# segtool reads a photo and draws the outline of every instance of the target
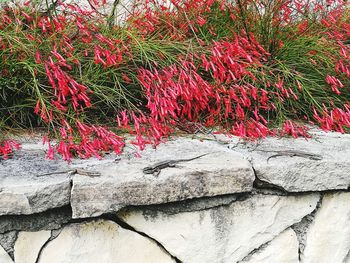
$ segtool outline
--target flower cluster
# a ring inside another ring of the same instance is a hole
[[[20,149],[20,144],[13,140],[7,140],[3,141],[0,141],[0,152],[1,156],[5,159],[8,159],[9,154],[11,154],[14,149]]]
[[[107,2],[94,0],[86,7],[60,1],[46,11],[40,11],[34,1],[3,7],[0,11],[0,91],[0,114],[0,130],[15,126],[20,119],[20,127],[48,127],[48,133],[44,140],[49,146],[47,157],[51,159],[58,153],[68,162],[73,156],[102,158],[103,154],[111,150],[120,153],[125,145],[123,138],[117,134],[128,132],[136,137],[131,143],[143,149],[146,144],[156,144],[179,127],[186,127],[190,123],[211,127],[248,139],[270,136],[308,136],[305,123],[315,124],[326,130],[345,132],[350,130],[350,18],[346,1],[338,0],[320,0],[310,5],[310,1],[290,0],[259,1],[255,0],[228,1],[222,0],[182,0],[136,1],[123,24],[115,24],[114,15],[106,17],[100,12]],[[0,145],[0,154],[6,158],[17,145],[13,140],[3,140]],[[18,111],[22,104],[25,109]]]
[[[76,153],[79,157],[84,159],[89,158],[93,156],[101,160],[101,153],[108,152],[112,150],[118,154],[121,152],[125,144],[123,138],[117,135],[111,131],[101,126],[91,125],[84,124],[78,121],[77,124],[77,129],[74,131],[70,125],[64,120],[62,126],[60,129],[60,137],[61,139],[56,147],[56,151],[62,156],[65,161],[70,161],[73,153]],[[49,148],[47,156],[50,160],[54,158],[54,149],[51,145],[50,141],[48,141]],[[77,142],[76,138],[81,139]],[[44,138],[44,143],[46,142],[46,138]]]

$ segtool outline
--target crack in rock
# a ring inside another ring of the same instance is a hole
[[[55,230],[51,230],[51,235],[49,239],[43,244],[38,253],[38,255],[35,261],[35,263],[39,263],[40,262],[40,258],[43,252],[43,251],[51,241],[57,238],[62,230],[63,229],[59,229]]]
[[[143,232],[137,230],[115,215],[107,215],[103,217],[105,218],[104,219],[110,220],[117,224],[121,227],[127,230],[132,231],[142,236],[151,240],[156,243],[161,250],[162,250],[167,254],[173,259],[174,259],[176,263],[181,263],[183,262],[176,257],[171,254],[160,242]]]
[[[304,217],[303,217],[301,221],[291,226],[291,227],[294,231],[296,233],[299,245],[299,262],[302,258],[302,257],[306,244],[306,236],[310,226],[312,223],[314,219],[317,212],[321,206],[324,193],[320,193],[320,198],[316,205],[315,209],[309,214]]]
[[[298,262],[298,244],[297,237],[294,231],[289,227],[282,231],[268,242],[264,243],[259,247],[253,250],[246,256],[241,260],[237,262],[242,263],[246,262],[248,263],[263,262]]]
[[[128,206],[122,209],[118,212],[123,212],[136,209],[139,210],[147,210],[149,214],[152,214],[152,210],[155,213],[160,210],[169,215],[172,215],[185,212],[203,211],[222,206],[228,206],[235,202],[243,201],[250,197],[252,193],[238,193],[240,194],[222,195],[210,197],[203,197],[174,202],[159,204],[154,204],[139,206]]]
[[[257,252],[267,247],[272,241],[275,237],[272,237],[272,239],[268,241],[265,243],[264,243],[258,247],[259,248],[254,249],[241,260],[237,263],[242,263],[250,260],[253,255]],[[280,232],[282,233],[284,231],[286,231],[284,230],[282,231]]]
[[[16,231],[8,231],[8,232],[1,234],[0,235],[0,244],[12,259],[13,261],[14,259],[14,245],[17,239],[18,232]]]
[[[42,247],[35,263],[44,262],[95,262],[99,260],[103,262],[117,261],[124,262],[130,262],[125,259],[131,259],[132,262],[140,262],[139,260],[143,258],[148,262],[150,256],[155,255],[158,262],[179,262],[165,251],[157,242],[137,232],[122,226],[118,222],[114,215],[105,215],[98,218],[82,220],[85,223],[72,223],[62,229],[62,232],[53,231],[50,240]]]
[[[265,189],[276,190],[281,193],[284,194],[288,193],[288,191],[282,187],[271,183],[263,180],[259,178],[255,169],[252,163],[251,163],[255,178],[255,179],[253,183],[253,187],[259,189]]]
[[[143,232],[159,241],[174,255],[185,262],[225,262],[229,260],[236,262],[242,259],[254,249],[271,240],[283,230],[301,220],[301,218],[310,213],[314,208],[320,196],[316,194],[308,195],[308,194],[303,197],[290,197],[264,196],[256,195],[241,202],[233,202],[230,206],[217,208],[204,211],[189,213],[181,213],[173,215],[160,211],[152,216],[155,211],[135,210],[124,213],[120,213],[116,216],[136,229]],[[298,245],[297,238],[294,232],[290,230],[293,233],[295,242],[295,258],[298,258]],[[174,227],[174,229],[167,231],[170,227]]]
[[[66,206],[58,208],[52,209],[43,212],[27,215],[8,215],[0,216],[0,235],[11,231],[35,231],[46,230],[59,229],[63,225],[71,220],[72,212],[70,206]]]
[[[350,261],[350,249],[345,257],[346,258],[342,261],[345,263],[349,263]]]

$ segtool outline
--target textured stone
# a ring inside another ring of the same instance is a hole
[[[0,247],[0,262],[3,263],[14,263],[11,258],[1,246]]]
[[[276,237],[270,242],[251,255],[241,262],[250,263],[299,263],[298,254],[298,242],[297,237],[295,233],[292,229],[289,228],[283,232]]]
[[[51,240],[43,250],[38,263],[94,263],[98,262],[109,263],[119,262],[138,263],[176,263],[173,259],[154,242],[134,232],[122,228],[118,225],[111,221],[101,220],[86,223],[72,224],[65,227],[55,240]]]
[[[17,152],[12,159],[0,162],[0,215],[17,214],[29,214],[41,212],[52,208],[64,206],[69,204],[70,192],[70,186],[71,180],[67,174],[57,174],[46,176],[38,176],[47,172],[60,171],[66,169],[67,163],[56,161],[45,160],[43,151],[24,151],[22,152]]]
[[[301,254],[304,252],[305,246],[306,236],[313,221],[314,221],[315,215],[321,204],[322,196],[321,194],[321,198],[318,203],[314,211],[306,216],[299,222],[295,224],[291,227],[293,229],[297,236],[299,244],[299,254]]]
[[[58,229],[64,224],[68,223],[71,218],[71,208],[67,206],[63,207],[49,210],[43,212],[29,215],[8,215],[0,216],[0,234],[3,233],[14,230],[19,231],[32,231],[45,230]]]
[[[319,199],[319,194],[308,194],[310,195],[290,196],[254,195],[245,200],[234,202],[228,205],[195,212],[185,212],[174,214],[170,214],[160,211],[135,209],[118,213],[119,218],[138,231],[145,233],[159,242],[173,255],[183,262],[194,263],[236,262],[242,259],[255,249],[270,241],[280,233],[290,226],[299,221],[306,215],[314,210]]]
[[[16,241],[18,232],[16,231],[11,231],[1,234],[0,235],[0,245],[8,254],[12,259],[13,257],[13,253],[15,241]]]
[[[331,193],[324,196],[320,209],[316,213],[314,221],[311,225],[306,236],[305,248],[302,257],[302,262],[309,263],[340,263],[347,262],[350,251],[350,192]]]
[[[251,191],[255,177],[252,169],[248,161],[224,147],[212,142],[203,142],[182,138],[168,142],[164,145],[160,145],[157,149],[148,149],[142,152],[142,158],[123,159],[113,165],[109,164],[104,167],[97,165],[94,169],[101,172],[102,176],[93,178],[78,175],[74,177],[71,200],[72,209],[74,218],[96,216],[106,213],[117,211],[123,207],[130,205],[144,205],[165,203],[201,197],[221,195]],[[189,162],[182,162],[171,168],[166,168],[162,170],[158,177],[151,174],[145,174],[141,171],[144,167],[159,161],[164,160],[194,157],[206,153],[210,154]]]
[[[350,185],[350,135],[337,133],[327,133],[316,130],[311,132],[313,138],[309,139],[299,138],[267,138],[263,140],[257,146],[255,143],[237,144],[236,139],[232,139],[231,146],[232,150],[241,154],[251,161],[256,173],[257,177],[264,182],[271,184],[290,192],[317,191],[336,189],[348,189]],[[321,160],[311,160],[303,157],[279,156],[266,160],[271,156],[277,153],[272,151],[284,151],[289,150],[301,151],[320,155],[324,158]]]
[[[41,249],[45,243],[51,236],[51,231],[23,232],[19,232],[15,245],[14,250],[14,259],[16,263],[35,263]]]
[[[92,166],[111,163],[115,158],[115,154],[108,154],[102,161],[92,158],[88,160],[82,160],[78,159],[74,160],[69,164],[63,160],[59,156],[52,160],[45,159],[45,147],[40,143],[38,143],[38,138],[33,139],[25,137],[15,138],[22,143],[22,149],[19,151],[15,151],[9,160],[0,160],[0,215],[18,215],[39,213],[51,209],[64,206],[69,205],[70,201],[71,185],[71,177],[66,171],[79,168],[86,169]],[[48,173],[52,173],[49,175],[44,175]]]
[[[209,197],[205,197],[199,198],[180,201],[173,203],[167,203],[155,205],[147,206],[137,206],[141,209],[145,208],[150,214],[152,210],[156,213],[160,210],[168,214],[175,214],[183,212],[188,212],[205,210],[211,208],[229,204],[237,200],[241,200],[243,198],[248,194],[245,193],[241,193],[239,194],[225,195]]]

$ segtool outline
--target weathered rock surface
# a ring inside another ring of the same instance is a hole
[[[1,246],[0,247],[0,262],[3,263],[14,263],[11,258]]]
[[[8,215],[0,216],[0,234],[3,233],[15,230],[16,231],[31,231],[46,230],[57,229],[71,220],[71,208],[67,206],[63,207],[49,210],[43,212],[29,215]]]
[[[321,207],[317,212],[308,232],[306,236],[305,249],[302,258],[302,262],[307,263],[345,263],[349,262],[350,246],[350,192],[326,194],[323,199]]]
[[[67,174],[57,174],[45,176],[39,176],[48,172],[61,171],[67,169],[67,164],[62,161],[50,161],[43,158],[45,152],[39,151],[24,151],[22,152],[17,152],[12,159],[0,162],[0,215],[17,214],[31,214],[41,212],[52,208],[64,206],[69,204],[71,187],[70,184],[71,180]]]
[[[249,142],[242,143],[236,138],[223,138],[227,146],[214,141],[180,138],[161,145],[156,149],[147,148],[142,154],[142,158],[130,157],[130,152],[123,153],[120,161],[114,161],[115,155],[108,155],[103,161],[91,160],[74,160],[72,165],[58,159],[54,161],[46,160],[43,146],[37,143],[23,143],[23,150],[16,152],[13,159],[0,162],[0,215],[32,214],[67,205],[72,205],[74,218],[90,217],[117,211],[123,207],[166,203],[197,198],[239,193],[251,191],[255,177],[251,165],[245,158],[251,162],[259,179],[289,192],[320,191],[334,189],[348,189],[350,185],[350,135],[313,131],[313,139],[267,138],[257,145]],[[164,168],[158,177],[141,172],[143,168],[159,161],[194,157],[204,153],[209,154],[193,161],[179,163],[176,168]],[[39,176],[43,174],[61,171],[75,168],[86,168],[101,172],[102,176],[94,178],[75,174],[72,179],[65,173]],[[323,159],[318,161],[296,156],[277,156],[267,161],[268,157],[276,153],[272,151],[283,151],[285,150],[302,151],[322,155]],[[73,179],[73,189],[70,188]],[[2,228],[0,219],[0,233]]]
[[[160,145],[156,150],[148,149],[142,153],[143,158],[124,159],[114,164],[109,164],[104,167],[96,166],[96,170],[102,173],[101,177],[90,178],[86,176],[74,175],[71,202],[74,218],[96,216],[109,212],[117,211],[121,208],[130,205],[144,205],[165,203],[194,198],[245,192],[251,191],[255,177],[249,162],[230,150],[213,142],[203,142],[181,138],[175,141],[171,141],[164,145]],[[162,170],[158,177],[141,172],[143,168],[159,161],[175,159],[191,158],[205,153],[209,154],[189,162],[181,162],[173,168],[166,168]]]
[[[104,220],[93,221],[93,222],[77,224],[72,224],[65,227],[56,239],[52,240],[43,250],[38,263],[94,263],[98,262],[109,263],[119,262],[138,263],[176,263],[173,259],[154,242],[134,232],[122,228],[113,222]]]
[[[245,197],[246,193],[239,193],[241,194],[224,195],[209,197],[205,197],[180,201],[173,203],[167,203],[155,205],[145,206],[138,206],[139,210],[146,209],[150,214],[152,210],[156,212],[160,210],[165,213],[170,214],[175,214],[185,212],[199,211],[204,210],[215,207],[228,205],[235,201],[240,200]]]
[[[318,191],[337,189],[348,189],[350,185],[350,135],[337,133],[327,133],[317,130],[311,132],[313,137],[310,139],[297,138],[267,138],[261,141],[258,145],[254,143],[237,144],[237,139],[232,139],[231,146],[232,150],[242,154],[251,161],[257,176],[260,180],[284,189],[289,192]],[[269,157],[274,155],[280,151],[300,151],[320,155],[324,158],[321,160],[312,160],[307,158],[295,156],[277,156],[266,161]]]
[[[245,200],[234,202],[229,205],[212,208],[207,210],[174,214],[168,214],[162,211],[146,210],[140,210],[136,209],[119,213],[119,217],[138,231],[145,233],[159,242],[173,255],[183,262],[194,263],[236,262],[242,259],[255,249],[270,241],[287,228],[314,210],[319,199],[319,194],[308,194],[310,195],[292,196],[254,195]]]
[[[15,241],[16,241],[18,232],[16,231],[11,231],[1,234],[0,235],[0,245],[7,253],[12,259],[13,257],[13,253]]]
[[[40,250],[45,243],[51,236],[51,231],[23,232],[19,232],[14,248],[14,259],[16,263],[35,263],[38,256]]]
[[[289,228],[283,232],[275,238],[270,242],[261,248],[259,250],[242,261],[240,262],[251,263],[299,263],[298,254],[298,242],[297,237],[295,233],[292,229]]]

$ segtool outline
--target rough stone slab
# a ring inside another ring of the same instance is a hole
[[[298,255],[298,242],[297,237],[294,231],[290,228],[289,228],[283,232],[275,238],[265,246],[257,251],[246,259],[240,262],[251,263],[299,263]]]
[[[23,232],[19,232],[14,248],[14,259],[16,263],[35,263],[37,258],[38,258],[39,252],[42,247],[45,243],[51,236],[51,231]]]
[[[326,194],[323,199],[320,209],[316,213],[314,221],[311,225],[306,237],[305,248],[302,257],[302,262],[309,263],[338,263],[348,262],[350,251],[350,192]]]
[[[94,263],[98,262],[109,263],[121,262],[134,263],[176,263],[173,259],[153,241],[134,232],[122,228],[118,225],[111,221],[101,220],[96,221],[69,225],[64,228],[57,238],[49,242],[43,250],[38,263]]]
[[[251,191],[255,177],[250,163],[237,154],[223,146],[212,142],[179,138],[174,141],[170,141],[157,147],[157,149],[148,149],[142,152],[142,158],[123,159],[116,163],[103,166],[97,166],[93,168],[102,173],[102,176],[93,178],[78,175],[74,175],[71,202],[74,218],[96,216],[106,213],[117,211],[123,207],[130,205],[140,205],[159,204],[195,198],[245,192]],[[210,153],[198,159],[187,162],[182,162],[171,168],[166,168],[162,170],[158,177],[151,174],[144,174],[141,170],[145,167],[160,161],[176,159],[190,158],[206,153]]]
[[[11,160],[4,161],[0,161],[0,215],[19,214],[31,214],[41,212],[53,208],[68,205],[70,198],[71,180],[67,174],[57,174],[46,176],[38,176],[47,172],[60,171],[67,169],[67,164],[62,161],[55,161],[45,160],[45,153],[39,150],[27,151],[17,151]]]
[[[3,248],[4,247],[0,246],[0,262],[3,263],[14,263],[10,256],[9,256]]]
[[[135,209],[119,213],[118,216],[125,222],[137,230],[146,234],[161,243],[169,253],[173,255],[183,262],[190,263],[227,263],[237,262],[262,245],[270,241],[286,229],[314,210],[319,199],[319,194],[312,194],[296,196],[284,196],[262,195],[258,194],[241,201],[237,201],[228,205],[201,211],[170,214],[160,211]]]
[[[256,143],[241,143],[236,139],[231,139],[230,146],[233,151],[240,153],[250,160],[256,172],[257,177],[263,181],[277,186],[289,192],[318,191],[341,189],[348,189],[350,185],[350,135],[331,132],[327,133],[319,130],[311,130],[312,139],[308,139],[300,138],[296,139],[292,138],[267,138]],[[271,159],[267,162],[268,158],[277,153],[273,152],[263,152],[273,150],[280,151],[291,150],[300,151],[317,154],[323,156],[323,159],[319,161],[300,157],[280,156]]]

